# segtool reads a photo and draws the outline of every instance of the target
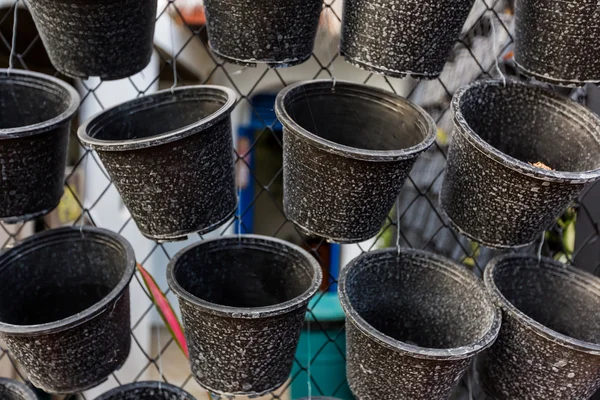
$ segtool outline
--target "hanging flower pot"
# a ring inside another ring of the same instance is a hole
[[[507,82],[505,87],[502,81],[482,80],[460,89],[453,98],[452,107],[456,128],[449,151],[447,169],[441,193],[441,206],[450,221],[461,233],[484,245],[499,248],[524,246],[538,240],[545,229],[549,228],[569,204],[586,186],[600,177],[600,120],[585,107],[543,88],[514,81]]]
[[[106,169],[142,234],[153,240],[164,241],[185,239],[187,235],[195,232],[206,233],[220,226],[234,214],[237,201],[235,185],[232,133],[230,115],[236,100],[235,94],[231,89],[217,86],[193,86],[172,90],[167,90],[133,100],[103,112],[82,125],[79,130],[79,138],[86,145],[96,150]]]
[[[346,315],[348,383],[355,396],[362,400],[396,399],[401,400],[447,400],[474,357],[493,343],[500,328],[500,313],[493,305],[480,281],[463,267],[445,258],[424,251],[388,249],[366,253],[356,258],[342,271],[339,289],[341,302]]]
[[[600,387],[600,288],[600,279],[584,272],[546,258],[538,261],[537,257],[521,254],[510,254],[497,257],[488,264],[484,274],[485,284],[494,301],[502,310],[502,325],[497,341],[477,363],[479,379],[484,390],[500,399],[527,399],[580,400],[589,399]]]
[[[169,263],[167,274],[168,284],[178,297],[189,351],[192,372],[199,384],[210,392],[225,395],[260,395],[274,390],[282,385],[289,377],[309,300],[317,291],[322,279],[322,272],[316,260],[299,247],[275,238],[251,235],[243,235],[199,242],[179,252]]]
[[[32,384],[49,393],[76,393],[98,385],[125,362],[130,350],[130,311],[128,286],[136,268],[133,249],[125,239],[115,233],[92,227],[77,227],[51,230],[32,236],[0,255],[0,339],[4,340],[8,349],[25,371]]]
[[[0,69],[0,174],[0,220],[10,223],[28,220],[46,214],[57,206],[63,194],[63,190],[70,123],[79,106],[80,98],[75,89],[61,80],[45,75],[28,71]]]
[[[597,56],[597,50],[600,46],[600,28],[597,23],[598,19],[598,3],[591,1],[570,1],[566,2],[533,0],[516,2],[515,49],[515,63],[527,74],[533,76],[537,79],[557,85],[582,85],[586,83],[600,83],[600,60]]]
[[[147,381],[149,382],[137,382],[121,386],[105,393],[95,400],[196,400],[193,396],[177,386],[162,382]]]
[[[7,400],[38,400],[38,398],[32,390],[27,386],[17,381],[3,378],[0,378],[0,399]]]
[[[252,0],[204,0],[206,15],[209,44],[213,53],[227,62],[248,66],[255,66],[259,63],[264,63],[271,67],[285,67],[299,64],[310,58],[313,49],[321,11],[323,5],[322,0],[277,0],[256,2]]]
[[[68,76],[84,79],[94,75],[107,80],[125,78],[140,72],[149,64],[152,55],[157,0],[71,0],[67,1],[57,0],[25,0],[53,65],[59,71]]]
[[[359,84],[321,80],[304,82],[287,87],[277,97],[275,110],[284,127],[283,142],[284,211],[287,217],[306,233],[321,236],[333,241],[343,243],[359,242],[375,236],[381,229],[418,155],[429,148],[435,140],[436,127],[432,119],[422,109],[406,100],[387,91]]]
[[[440,75],[446,62],[449,57],[475,0],[453,0],[442,3],[436,0],[396,0],[392,1],[372,0],[347,0],[344,5],[342,32],[341,52],[350,63],[364,69],[394,77],[412,76],[416,78],[434,79]]]

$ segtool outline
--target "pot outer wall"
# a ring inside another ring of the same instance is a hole
[[[95,399],[97,400],[195,400],[194,397],[179,387],[163,382],[137,382],[127,385],[121,386],[106,393]]]
[[[91,76],[96,76],[108,80],[124,78],[138,73],[148,65],[152,56],[155,21],[157,9],[157,0],[72,0],[67,2],[59,0],[25,0],[53,65],[56,69],[70,77],[85,79]]]
[[[322,6],[322,0],[230,0],[226,1],[216,0],[205,0],[208,33],[211,50],[219,57],[229,62],[253,67],[258,63],[266,63],[271,67],[285,67],[299,64],[307,60],[312,54]]]
[[[515,60],[519,67],[527,74],[549,83],[569,86],[582,85],[587,82],[600,82],[600,59],[597,55],[597,50],[600,46],[600,26],[597,22],[600,17],[600,12],[597,2],[593,0],[569,1],[570,2],[538,0],[516,2],[515,49]]]
[[[474,3],[474,0],[452,0],[448,2],[440,2],[436,0],[347,0],[344,4],[341,51],[348,62],[366,70],[394,77],[412,76],[416,78],[434,79],[440,75]]]
[[[22,383],[17,381],[3,378],[0,378],[0,399],[5,400],[38,400],[38,398],[32,390],[28,387]]]

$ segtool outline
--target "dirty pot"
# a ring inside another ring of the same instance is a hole
[[[230,114],[237,98],[231,89],[217,86],[192,86],[173,90],[166,90],[130,101],[101,113],[80,127],[78,136],[84,144],[96,150],[106,169],[142,234],[151,239],[159,241],[180,240],[195,232],[206,233],[219,227],[234,214],[237,202]]]
[[[355,396],[361,400],[397,399],[402,400],[447,400],[474,357],[494,342],[500,327],[500,313],[493,305],[480,281],[463,267],[448,259],[423,251],[404,249],[386,249],[363,254],[355,259],[342,270],[339,289],[340,297],[346,316],[348,383]]]
[[[253,235],[227,237],[199,242],[179,252],[169,263],[167,274],[168,283],[179,299],[190,356],[192,372],[199,384],[210,392],[225,395],[261,395],[279,388],[289,378],[309,299],[317,292],[322,279],[322,272],[316,260],[301,248],[279,239]]]
[[[35,394],[29,387],[22,383],[17,381],[3,378],[0,378],[0,399],[5,400],[38,400],[38,398]]]
[[[586,186],[600,178],[600,121],[597,116],[583,106],[540,87],[509,80],[505,87],[502,81],[482,80],[460,89],[451,101],[456,129],[450,146],[446,173],[441,192],[441,207],[454,227],[470,238],[489,247],[502,248],[525,246],[539,239],[544,231],[550,227],[569,204]],[[540,162],[544,164],[539,167],[532,165]],[[544,165],[553,169],[547,171]]]
[[[145,382],[136,382],[118,387],[96,398],[96,400],[196,400],[193,396],[177,386],[162,382],[150,381]]]
[[[54,229],[32,236],[0,255],[0,336],[16,360],[23,368],[32,384],[48,393],[75,393],[97,386],[125,362],[130,350],[130,310],[128,285],[134,274],[135,262],[133,249],[125,239],[113,232],[91,227]]]
[[[0,169],[2,177],[0,181],[0,220],[11,223],[32,219],[47,213],[57,206],[63,194],[64,182],[70,123],[79,106],[80,97],[74,88],[62,81],[53,77],[28,71],[0,69]]]
[[[527,74],[533,76],[537,79],[557,85],[580,86],[586,83],[600,83],[600,60],[597,56],[597,50],[600,46],[600,26],[598,20],[600,13],[597,2],[588,0],[563,2],[559,1],[526,0],[516,2],[515,47],[515,63]]]
[[[322,0],[227,0],[205,0],[204,4],[207,18],[207,28],[210,47],[213,53],[225,61],[246,66],[255,66],[259,63],[264,63],[271,67],[285,67],[299,64],[310,58],[314,45],[321,11],[323,4]]]
[[[307,234],[322,236],[331,241],[343,243],[359,242],[375,236],[381,229],[417,157],[431,146],[435,139],[436,128],[433,119],[416,105],[390,92],[360,84],[319,80],[299,83],[285,88],[277,97],[275,111],[284,128],[283,139],[284,210],[287,217]]]
[[[458,39],[462,28],[474,3],[474,0],[451,0],[442,4],[437,0],[345,0],[343,14],[341,52],[350,63],[366,70],[400,78],[407,76],[418,78],[432,79],[439,76]]]
[[[548,258],[543,258],[540,263],[536,257],[522,254],[509,254],[494,258],[488,265],[484,274],[485,284],[495,303],[501,308],[503,321],[497,341],[477,363],[479,379],[484,390],[498,399],[565,400],[584,400],[590,398],[600,386],[600,284],[600,279],[584,272],[564,265]]]
[[[86,79],[91,76],[97,76],[106,80],[125,78],[140,72],[149,64],[152,53],[157,4],[156,0],[38,0],[25,0],[53,65],[57,70],[70,77]]]

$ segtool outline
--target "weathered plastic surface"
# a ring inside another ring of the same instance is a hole
[[[278,94],[275,110],[284,127],[283,140],[284,210],[287,217],[307,234],[325,237],[330,241],[342,243],[360,242],[377,235],[384,225],[398,195],[417,157],[434,143],[436,130],[435,124],[429,115],[419,107],[392,93],[365,85],[340,81],[320,80],[303,82],[288,87]]]
[[[96,400],[196,400],[193,396],[182,389],[176,386],[164,382],[149,381],[145,382],[136,382],[118,387],[96,398]]]
[[[346,317],[348,383],[355,396],[362,400],[394,399],[399,400],[447,400],[476,355],[491,345],[497,337],[501,322],[500,313],[493,304],[480,281],[462,266],[446,258],[422,251],[405,249],[386,249],[363,254],[355,259],[342,270],[339,289],[340,298]]]
[[[79,129],[79,137],[84,144],[96,150],[106,169],[142,234],[151,239],[159,241],[183,240],[191,233],[207,233],[223,225],[234,214],[237,204],[232,135],[230,115],[235,103],[236,96],[232,90],[224,87],[204,85],[167,90],[130,101],[101,113],[84,124]]]
[[[33,385],[50,393],[76,393],[98,385],[123,365],[130,351],[130,323],[129,284],[135,270],[134,251],[127,241],[116,233],[92,227],[77,227],[50,230],[30,237],[0,255],[0,336]]]
[[[451,223],[459,232],[488,247],[505,248],[526,246],[539,239],[585,187],[600,178],[600,119],[588,109],[558,94],[540,87],[509,80],[505,87],[502,81],[482,80],[460,89],[453,98],[452,107],[456,128],[449,150],[447,168],[441,194],[441,207]],[[553,170],[549,170],[532,165],[540,162]]]
[[[315,259],[302,249],[290,243],[275,238],[253,235],[225,237],[196,243],[178,253],[169,264],[167,272],[168,284],[179,299],[190,357],[192,372],[198,383],[211,392],[226,395],[261,395],[277,389],[289,378],[309,299],[317,292],[322,279],[321,268]]]
[[[479,382],[487,393],[499,399],[564,400],[587,400],[600,388],[600,283],[600,279],[584,272],[557,262],[549,258],[542,258],[540,263],[536,256],[521,254],[508,254],[493,259],[487,266],[484,276],[485,284],[494,301],[502,311],[502,325],[497,341],[477,362]]]
[[[29,71],[0,69],[0,220],[9,223],[13,223],[32,219],[47,213],[57,206],[63,194],[66,161],[70,123],[80,103],[80,97],[75,89],[57,78]]]
[[[34,392],[27,386],[20,382],[13,380],[4,378],[0,378],[0,399],[5,400],[38,400],[38,399]]]

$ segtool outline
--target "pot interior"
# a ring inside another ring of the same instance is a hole
[[[158,136],[195,124],[214,114],[227,104],[229,98],[226,92],[215,88],[194,87],[173,92],[165,91],[131,101],[102,113],[89,124],[87,131],[88,136],[99,140],[112,141],[122,141],[147,138]]]
[[[505,88],[502,83],[492,84],[480,84],[472,86],[462,95],[459,107],[465,120],[471,129],[482,139],[499,151],[525,163],[542,163],[554,170],[568,172],[580,172],[600,169],[600,124],[584,108],[569,100],[560,98],[538,87],[508,82]]]
[[[280,243],[266,240],[249,238],[226,238],[220,240],[206,242],[190,248],[177,259],[174,272],[174,277],[181,287],[191,295],[207,302],[222,306],[245,308],[267,307],[280,304],[300,296],[312,287],[316,275],[310,260],[303,254]]]
[[[85,310],[102,300],[119,284],[127,268],[127,258],[125,249],[119,242],[96,232],[76,229],[68,229],[38,240],[29,241],[6,252],[0,258],[0,322],[18,326],[24,326],[51,323],[67,318]]]
[[[477,284],[474,277],[469,279],[457,272],[460,267],[436,258],[431,258],[419,252],[408,253],[404,250],[398,258],[396,250],[370,253],[355,261],[347,272],[345,280],[345,290],[348,301],[357,314],[373,328],[383,334],[398,341],[429,349],[450,349],[471,345],[483,339],[492,327],[495,316],[495,310],[482,287]]]
[[[0,130],[23,127],[38,124],[55,118],[66,112],[70,107],[72,99],[69,92],[55,83],[37,77],[27,76],[16,73],[9,75],[0,72]]]
[[[587,279],[585,275],[571,272],[559,264],[544,262],[540,266],[536,258],[514,257],[507,257],[497,262],[492,271],[492,277],[493,283],[504,297],[508,301],[524,314],[546,327],[569,337],[590,343],[600,345],[600,288],[600,284]]]
[[[284,101],[284,106],[288,114],[293,121],[311,134],[337,144],[358,149],[388,151],[405,149],[417,145],[426,139],[430,131],[427,119],[407,101],[397,96],[372,89],[366,86],[347,83],[337,83],[334,88],[332,83],[319,81],[305,84],[297,87],[289,92]]]

